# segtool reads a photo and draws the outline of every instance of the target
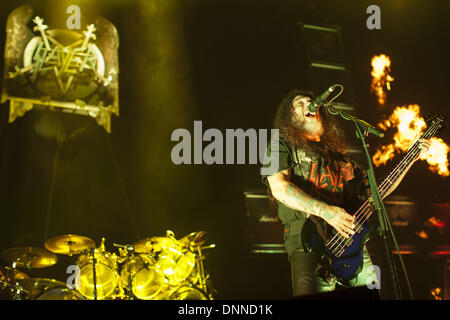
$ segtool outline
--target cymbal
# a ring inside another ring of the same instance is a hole
[[[206,241],[207,240],[206,235],[207,231],[200,231],[198,232],[193,232],[190,234],[180,239],[179,241],[182,245],[187,246],[199,246],[203,245]]]
[[[1,267],[0,270],[0,281],[11,282],[12,282],[13,278],[13,268],[9,267]],[[14,279],[17,280],[28,279],[29,277],[28,275],[17,269],[14,269]]]
[[[69,255],[77,254],[88,248],[95,247],[95,242],[91,239],[87,237],[82,236],[78,235],[69,234],[65,235],[56,236],[46,241],[45,246],[48,250],[54,253],[60,254]]]
[[[3,259],[9,264],[16,263],[16,267],[37,268],[43,268],[54,265],[57,261],[57,257],[52,253],[40,248],[32,247],[16,247],[5,250],[2,254]]]
[[[147,238],[140,240],[134,244],[133,245],[134,247],[136,252],[141,253],[146,253],[157,252],[161,251],[166,248],[170,247],[171,245],[176,243],[176,239],[169,237],[150,237],[152,238]]]
[[[27,279],[19,280],[20,286],[28,293],[29,299],[32,299],[38,295],[52,288],[58,287],[62,287],[67,288],[66,284],[64,282],[53,279],[37,278],[29,278]]]
[[[158,252],[166,249],[177,243],[177,241],[175,238],[169,237],[153,237],[150,239],[153,251]]]
[[[146,239],[142,239],[133,244],[133,248],[134,247],[136,252],[139,253],[150,253],[152,250],[151,238],[144,238]]]

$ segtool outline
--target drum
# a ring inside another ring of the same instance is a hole
[[[153,299],[161,293],[166,288],[166,278],[164,274],[156,264],[151,256],[147,254],[135,254],[128,258],[123,265],[120,276],[120,282],[123,289],[131,288],[131,290],[138,299],[145,300]]]
[[[58,287],[47,291],[37,297],[36,300],[86,300],[86,298],[78,292],[75,290],[69,289],[66,287]]]
[[[26,299],[29,300],[86,300],[80,293],[74,290],[69,289],[64,282],[59,281],[54,279],[36,278],[32,278],[30,279],[24,279],[18,281],[21,287],[26,294]]]
[[[173,290],[169,297],[169,300],[209,300],[208,295],[199,288],[196,287],[191,285],[182,285],[184,286],[180,286]]]
[[[77,259],[76,265],[80,268],[78,281],[79,285],[78,291],[83,295],[89,299],[95,299],[94,289],[93,256],[95,257],[96,289],[97,299],[103,299],[111,297],[115,294],[115,290],[118,284],[119,274],[118,276],[117,258],[115,255],[108,252],[97,249],[94,250],[94,256],[91,252],[83,254]]]
[[[193,272],[195,268],[196,264],[196,258],[195,254],[188,250],[184,248],[176,242],[174,242],[166,247],[164,247],[158,255],[157,264],[168,278],[171,285],[175,285],[181,282],[186,280]]]
[[[176,261],[176,263],[173,276],[171,278],[172,281],[177,282],[182,282],[186,280],[192,276],[194,272],[194,270],[196,266],[196,258],[195,254],[189,251],[185,251]]]

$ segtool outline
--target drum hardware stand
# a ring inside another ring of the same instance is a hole
[[[12,298],[12,300],[22,300],[22,294],[24,291],[22,287],[19,282],[15,279],[16,262],[13,262],[11,268],[12,266],[12,281],[13,285],[12,285],[10,290]]]
[[[67,244],[69,247],[69,257],[72,257],[73,253],[71,248],[74,243],[75,242],[68,240],[70,241],[68,241],[64,244]]]
[[[120,255],[124,257],[122,263],[125,261],[129,261],[130,260],[130,256],[133,255],[134,256],[135,249],[134,246],[130,245],[122,245],[113,243],[114,246],[119,248]],[[132,280],[130,267],[130,263],[127,263],[128,281],[126,289],[126,296],[128,300],[134,300],[133,294],[132,291]],[[120,287],[122,287],[121,284]],[[123,290],[123,288],[120,289]]]
[[[201,249],[200,245],[197,249],[198,253],[198,257],[197,262],[199,270],[199,284],[200,288],[204,291],[206,290],[206,286],[204,274],[203,258],[201,250]]]
[[[203,247],[198,246],[197,248],[198,254],[196,258],[196,260],[197,266],[199,270],[198,280],[200,289],[204,292],[212,299],[212,297],[209,291],[207,286],[206,281],[209,277],[209,275],[205,277],[205,272],[203,262],[203,258],[202,249],[207,249],[214,248],[216,244],[211,244],[211,245]]]
[[[96,265],[95,252],[95,248],[92,247],[90,250],[92,255],[93,274],[94,290],[94,300],[97,300],[97,296],[96,273]]]
[[[134,300],[132,290],[132,279],[131,275],[130,264],[128,263],[127,262],[128,280],[127,290],[128,292],[128,300]],[[134,254],[134,247],[132,246],[126,246],[125,250],[126,248],[127,259],[130,259],[131,254],[135,255]]]

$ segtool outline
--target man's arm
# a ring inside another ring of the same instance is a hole
[[[350,215],[343,209],[339,207],[329,205],[312,197],[297,187],[290,181],[291,169],[286,169],[268,177],[269,186],[270,186],[273,197],[288,207],[295,210],[304,212],[308,215],[314,215],[320,217],[337,230],[342,235],[346,238],[353,234],[354,222],[354,217]]]

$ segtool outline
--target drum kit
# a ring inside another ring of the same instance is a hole
[[[16,300],[173,300],[213,300],[213,291],[204,264],[205,257],[204,250],[214,248],[214,244],[206,246],[206,231],[194,232],[178,240],[172,231],[168,230],[165,237],[151,237],[140,240],[133,244],[113,244],[118,252],[112,253],[105,250],[105,238],[97,248],[95,242],[87,237],[70,234],[53,237],[45,242],[45,249],[33,247],[16,247],[5,250],[2,254],[2,258],[9,266],[0,268],[0,292],[9,299]],[[54,279],[40,278],[31,278],[19,269],[45,268],[56,264],[58,260],[57,255],[66,255],[74,259],[75,277],[65,283]]]

